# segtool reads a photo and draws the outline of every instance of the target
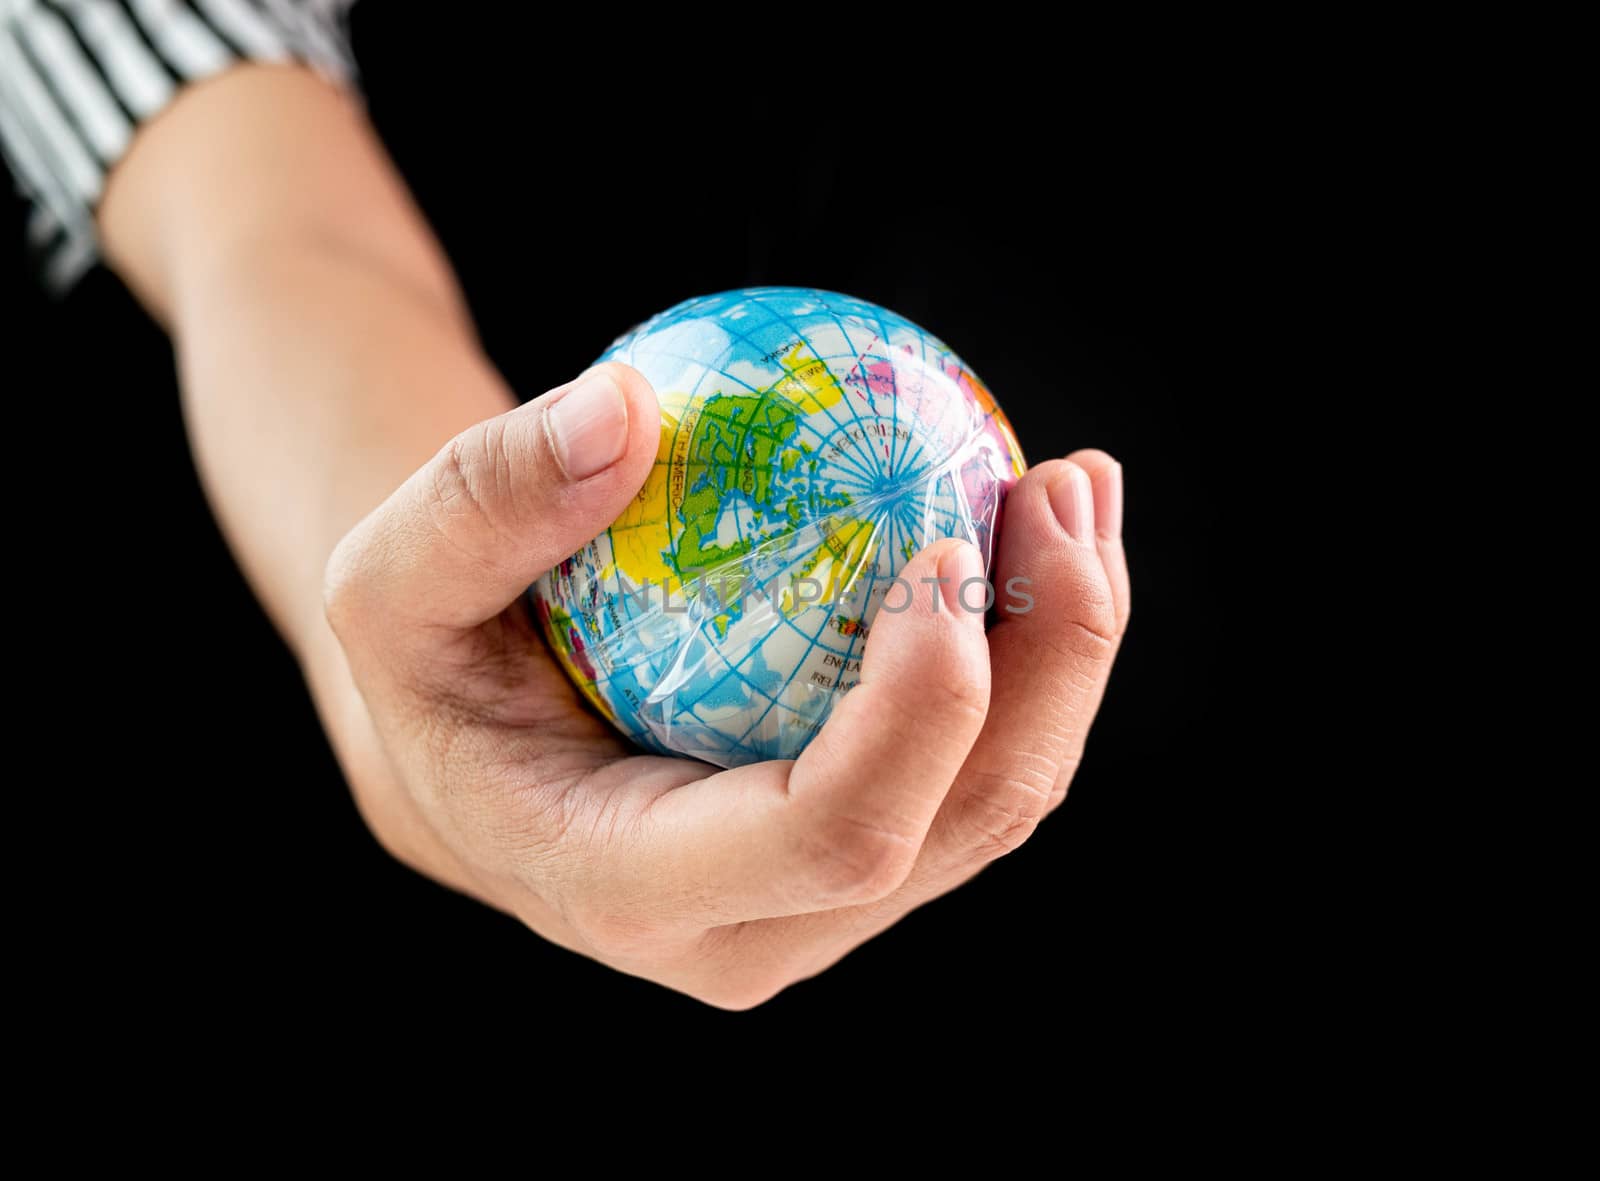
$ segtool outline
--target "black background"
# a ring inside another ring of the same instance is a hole
[[[472,20],[445,27],[398,6],[357,10],[355,31],[372,115],[457,264],[491,354],[524,397],[571,378],[626,327],[689,295],[756,283],[814,285],[868,297],[921,322],[956,347],[999,396],[1032,461],[1100,445],[1124,461],[1135,612],[1123,653],[1070,799],[1022,851],[753,1014],[725,1014],[579,959],[390,862],[359,822],[290,659],[253,602],[210,520],[187,456],[167,343],[108,274],[97,271],[62,304],[48,304],[24,278],[20,246],[4,280],[22,307],[13,353],[33,373],[11,397],[25,449],[56,473],[22,502],[18,534],[50,555],[44,580],[21,583],[18,619],[47,655],[27,662],[39,724],[56,734],[44,763],[49,817],[51,938],[92,966],[62,985],[100,996],[92,979],[116,979],[119,999],[172,1026],[326,1020],[345,1028],[416,1020],[426,1038],[559,1039],[597,1029],[683,1028],[710,1039],[858,1024],[1056,1039],[1204,1026],[1220,996],[1255,990],[1264,927],[1241,927],[1232,731],[1253,704],[1238,697],[1218,603],[1229,593],[1226,546],[1238,526],[1221,485],[1249,457],[1229,427],[1261,397],[1248,380],[1276,294],[1256,280],[1265,235],[1292,252],[1315,227],[1282,225],[1271,212],[1274,141],[1182,97],[1065,90],[1048,70],[1003,59],[909,73],[778,74],[763,82],[606,53],[527,53],[536,31],[512,27],[487,42]]]

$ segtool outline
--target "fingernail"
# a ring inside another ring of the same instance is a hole
[[[942,555],[939,563],[938,576],[941,580],[940,587],[946,606],[959,617],[976,619],[981,623],[987,596],[986,588],[978,585],[972,586],[964,596],[961,588],[970,580],[983,581],[982,559],[972,542],[962,540]]]
[[[546,411],[545,421],[555,457],[570,480],[579,481],[599,473],[617,461],[626,450],[628,438],[628,416],[626,402],[616,382],[604,370],[594,370],[584,375]]]
[[[1062,527],[1077,541],[1086,542],[1092,540],[1094,529],[1094,497],[1088,474],[1074,463],[1050,486],[1048,493],[1052,507]]]
[[[1095,489],[1096,527],[1101,535],[1109,539],[1121,537],[1123,518],[1123,479],[1122,464],[1115,463],[1103,473],[1099,488]]]

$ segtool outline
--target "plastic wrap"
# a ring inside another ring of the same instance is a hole
[[[990,568],[1005,493],[1025,468],[1015,435],[984,385],[947,346],[908,320],[869,302],[833,293],[798,288],[764,288],[721,293],[680,303],[618,339],[601,358],[635,366],[652,382],[662,408],[662,436],[655,467],[637,498],[607,531],[541,578],[531,590],[534,609],[555,653],[587,698],[636,743],[656,752],[693,756],[725,767],[797,756],[859,676],[862,653],[879,610],[904,610],[906,595],[930,593],[896,578],[913,553],[944,536],[973,540]],[[997,588],[972,587],[966,598],[979,611]]]

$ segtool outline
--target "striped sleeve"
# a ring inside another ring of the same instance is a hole
[[[137,127],[162,109],[185,83],[210,76],[241,60],[305,63],[339,84],[354,88],[357,78],[346,26],[348,0],[0,0],[0,149],[16,186],[29,204],[28,245],[46,289],[61,295],[98,261],[94,216],[108,170],[125,152]]]

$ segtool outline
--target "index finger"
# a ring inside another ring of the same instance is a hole
[[[917,554],[901,573],[916,592],[904,611],[879,613],[867,643],[858,685],[839,701],[826,724],[796,762],[754,763],[667,791],[599,852],[598,880],[617,907],[662,923],[697,928],[827,909],[884,898],[900,886],[916,861],[928,829],[984,723],[989,693],[989,660],[982,614],[958,607],[960,585],[982,574],[982,560],[970,542],[945,540]]]

